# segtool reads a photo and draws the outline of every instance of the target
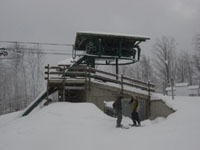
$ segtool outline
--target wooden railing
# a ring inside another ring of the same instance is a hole
[[[90,67],[83,66],[79,66],[70,68],[71,67],[67,65],[59,66],[51,66],[47,65],[49,66],[45,66],[46,71],[45,72],[46,75],[45,80],[47,80],[47,82],[52,79],[58,79],[67,80],[69,77],[72,78],[78,77],[87,79],[90,83],[91,79],[95,79],[100,80],[104,82],[109,82],[119,84],[121,85],[121,89],[123,92],[125,84],[127,86],[138,88],[149,92],[154,92],[155,85],[149,82],[146,82],[139,80],[134,79],[123,75],[119,75],[107,72],[100,70],[95,69]],[[68,70],[68,71],[65,70],[69,69]]]

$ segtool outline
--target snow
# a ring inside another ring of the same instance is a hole
[[[105,106],[108,107],[113,108],[113,105],[114,101],[104,101]]]
[[[195,90],[200,88],[199,85],[195,85],[193,86],[189,86],[188,89],[191,90]]]
[[[171,91],[172,89],[172,87],[168,87],[167,86],[166,91]],[[175,86],[174,88],[173,86],[173,90],[176,90]]]
[[[132,37],[136,38],[140,38],[151,39],[149,37],[145,36],[137,35],[123,34],[119,33],[115,33],[101,32],[87,31],[81,31],[76,33],[83,34],[92,34],[96,35],[96,34],[100,35],[115,36],[129,37],[134,38]]]
[[[181,86],[180,87],[184,86],[188,86],[188,83],[176,83],[175,86],[177,87]]]
[[[68,58],[66,59],[61,61],[56,64],[58,65],[72,65],[77,59],[74,60],[73,58]]]
[[[152,121],[146,120],[142,122],[143,127],[132,127],[128,129],[115,128],[116,118],[113,118],[106,115],[94,105],[90,103],[68,103],[66,102],[54,103],[37,110],[25,117],[19,117],[20,112],[0,116],[0,149],[3,150],[56,150],[101,150],[131,150],[135,149],[144,150],[189,150],[187,149],[198,150],[200,146],[200,129],[199,131],[200,123],[200,97],[180,97],[176,96],[174,101],[170,97],[157,94],[151,95],[155,99],[162,99],[170,106],[174,108],[177,111],[166,118],[158,118]],[[126,125],[132,121],[128,118],[123,117],[122,123]]]

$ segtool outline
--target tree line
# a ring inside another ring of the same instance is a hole
[[[1,57],[0,60],[0,86],[0,114],[2,114],[15,111],[20,110],[27,106],[30,102],[36,98],[41,91],[42,88],[44,88],[43,74],[44,62],[44,58],[45,56],[41,54],[41,50],[39,46],[40,45],[37,45],[31,48],[30,47],[28,52],[25,46],[16,42],[16,43],[9,46],[5,49],[8,49],[8,56],[6,57]]]
[[[197,34],[194,39],[192,50],[190,49],[186,51],[177,52],[176,46],[176,42],[174,38],[164,36],[157,39],[152,48],[152,56],[142,55],[140,61],[132,65],[125,66],[121,66],[119,69],[121,74],[123,74],[133,78],[145,81],[150,81],[156,85],[156,92],[164,92],[166,87],[170,86],[173,78],[175,83],[179,83],[186,82],[190,85],[200,85],[200,34]],[[9,57],[14,59],[1,59],[2,57],[1,55],[0,60],[0,114],[11,112],[23,109],[32,101],[36,98],[45,87],[44,74],[45,56],[38,44],[30,48],[18,43],[16,43],[7,47],[9,53]]]
[[[178,51],[176,48],[176,43],[175,39],[171,37],[163,36],[161,38],[157,39],[153,46],[152,47],[152,57],[146,56],[147,55],[142,55],[141,60],[138,62],[136,64],[124,67],[125,66],[121,67],[121,73],[143,81],[149,81],[153,82],[156,86],[156,91],[159,92],[165,92],[166,87],[167,87],[171,86],[172,82],[177,83],[181,83],[185,82],[189,84],[190,85],[199,85],[200,83],[200,34],[197,34],[194,39],[193,42],[192,48],[184,51]]]

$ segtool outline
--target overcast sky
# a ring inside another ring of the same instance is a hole
[[[152,44],[155,43],[155,39],[164,35],[175,38],[177,45],[177,49],[189,49],[191,45],[193,36],[198,33],[200,33],[200,0],[0,0],[0,40],[25,41],[38,42],[67,43],[74,44],[75,33],[78,31],[92,31],[105,32],[120,33],[138,35],[143,35],[151,38],[151,40],[141,45],[145,45],[142,54],[152,49]]]

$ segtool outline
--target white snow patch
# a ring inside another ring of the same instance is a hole
[[[165,101],[173,106],[177,111],[166,118],[167,119],[159,117],[152,121],[146,120],[142,122],[143,127],[132,127],[129,129],[124,129],[116,128],[116,118],[114,118],[107,116],[94,105],[89,103],[55,103],[38,110],[25,117],[18,117],[19,112],[6,115],[0,116],[0,149],[3,150],[56,150],[54,149],[63,150],[103,150],[112,150],[110,149],[121,150],[123,149],[128,150],[136,149],[145,150],[149,149],[156,150],[198,150],[200,146],[200,129],[199,131],[200,123],[200,97],[177,97],[173,100],[169,97],[154,94],[158,97],[162,97]],[[126,125],[132,121],[128,118],[123,117],[122,123]]]

